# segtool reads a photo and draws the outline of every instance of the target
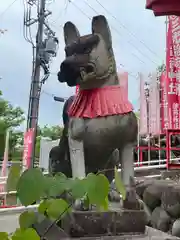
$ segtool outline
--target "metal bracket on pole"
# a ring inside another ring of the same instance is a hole
[[[25,22],[26,26],[28,27],[34,24],[35,23],[36,23],[40,20],[37,18],[38,19],[33,19],[33,18]],[[52,14],[52,12],[48,11],[48,12],[44,14],[44,16],[45,18]]]

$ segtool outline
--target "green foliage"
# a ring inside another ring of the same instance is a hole
[[[110,186],[108,179],[102,174],[97,175],[90,173],[92,174],[88,174],[86,181],[86,189],[89,199],[89,200],[91,204],[95,204],[99,206],[104,205],[105,200],[106,202],[106,197],[107,197],[109,192]]]
[[[36,217],[37,218],[34,212],[30,211],[26,211],[22,213],[19,218],[19,224],[21,229],[24,230],[25,230],[32,226],[32,223],[33,225],[36,221]]]
[[[102,211],[108,211],[109,207],[109,204],[108,197],[106,197],[103,204],[99,207],[99,210]]]
[[[0,240],[8,240],[9,238],[7,233],[5,232],[0,232]]]
[[[120,175],[120,173],[118,173],[118,171],[116,167],[115,167],[114,171],[115,177],[115,183],[117,191],[122,195],[123,200],[127,199],[126,198],[126,191],[125,187],[122,182]]]
[[[38,208],[38,212],[41,214],[45,214],[48,208],[51,203],[51,200],[53,199],[47,199],[49,200],[46,199],[42,201],[41,201]]]
[[[8,129],[10,130],[9,149],[9,158],[10,160],[14,159],[18,161],[22,159],[22,153],[23,139],[24,133],[20,131],[17,130],[17,126],[18,127],[23,123],[25,119],[23,110],[19,107],[15,107],[3,98],[2,93],[0,90],[0,159],[3,158],[5,143],[6,130]],[[35,152],[35,157],[37,158],[39,157],[40,149],[40,143],[41,137],[47,137],[52,140],[56,140],[60,138],[62,135],[63,128],[57,125],[58,126],[49,126],[45,125],[45,126],[41,128],[38,126],[37,130],[37,134]]]
[[[61,194],[66,190],[66,185],[65,187],[66,182],[64,178],[59,177],[55,176],[57,177],[46,177],[45,180],[45,193],[46,197],[55,197]],[[67,180],[67,178],[65,179]]]
[[[44,127],[40,129],[40,135],[43,137],[47,137],[51,139],[51,140],[55,140],[59,139],[62,135],[63,128],[58,125],[50,127],[46,125]]]
[[[46,187],[45,184],[45,178],[41,171],[39,169],[35,168],[33,169],[31,169],[24,171],[19,180],[17,186],[17,195],[22,204],[25,206],[31,205],[34,202],[39,200],[44,193]]]
[[[87,189],[86,188],[87,179],[74,179],[76,180],[72,181],[71,186],[71,193],[74,199],[79,199],[84,197],[86,193]]]
[[[10,151],[10,155],[12,155],[14,153],[16,144],[19,139],[19,137],[23,138],[23,133],[19,131],[15,131],[15,128],[19,127],[25,119],[23,110],[19,107],[14,107],[7,101],[2,97],[2,93],[0,90],[0,159],[3,155],[4,151],[4,146],[5,140],[6,130],[9,129],[11,130],[10,139],[10,148],[9,146]]]
[[[35,230],[32,229],[32,225],[37,222],[41,221],[47,217],[54,221],[58,221],[63,218],[66,214],[70,214],[72,210],[72,204],[59,197],[57,200],[57,195],[59,196],[63,193],[69,194],[73,199],[83,199],[84,204],[88,207],[91,204],[97,206],[98,211],[107,211],[109,203],[108,202],[108,194],[110,189],[110,185],[108,180],[105,175],[101,174],[95,174],[91,173],[87,175],[84,179],[68,179],[64,174],[60,173],[53,177],[51,176],[44,176],[39,169],[31,169],[24,171],[20,177],[19,172],[19,168],[15,165],[11,167],[9,176],[7,182],[7,189],[10,189],[16,187],[18,197],[23,205],[27,206],[35,202],[40,201],[38,209],[39,217],[37,217],[33,211],[26,211],[21,214],[19,218],[19,224],[20,228],[11,236],[9,236],[5,233],[0,233],[0,240],[31,240],[40,240],[40,239]],[[118,172],[115,167],[115,182],[117,189],[122,195],[125,200],[126,193],[125,189],[122,183]],[[13,184],[13,177],[15,182]]]
[[[40,237],[39,236],[35,230],[31,228],[30,228],[23,230],[24,229],[19,229],[13,234],[12,239],[13,240],[40,240]]]
[[[61,199],[52,199],[48,205],[47,208],[46,212],[47,212],[48,217],[55,219],[59,219],[60,216],[61,218],[65,216],[65,215],[71,211],[71,209],[69,205],[65,200]]]
[[[21,172],[21,168],[20,164],[13,164],[11,168],[10,169],[8,176],[6,187],[7,192],[16,190],[17,185],[20,177]]]

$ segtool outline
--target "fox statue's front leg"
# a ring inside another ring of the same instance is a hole
[[[84,148],[83,140],[84,126],[84,121],[83,119],[75,118],[74,119],[70,119],[69,125],[68,138],[70,153],[70,157],[72,169],[72,174],[73,178],[84,178],[86,175],[85,167]]]
[[[70,119],[69,125],[68,138],[70,154],[71,165],[72,169],[72,174],[73,178],[77,178],[82,179],[86,177],[85,163],[84,150],[83,138],[84,128],[84,121],[83,119],[73,118],[75,119]],[[80,199],[77,199],[74,205],[75,209],[80,210],[84,210],[83,203],[84,202]]]
[[[134,144],[132,143],[125,145],[125,146],[122,151],[121,160],[121,173],[123,184],[125,185],[126,191],[126,200],[122,202],[124,208],[129,209],[139,210],[140,206],[139,202],[136,195],[134,180],[134,159],[133,152]]]

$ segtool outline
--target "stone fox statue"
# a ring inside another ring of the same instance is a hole
[[[71,106],[69,111],[68,138],[70,153],[70,157],[73,177],[83,178],[88,172],[97,172],[104,169],[113,169],[115,165],[115,161],[107,161],[116,148],[119,150],[119,163],[121,163],[122,173],[122,178],[127,189],[131,189],[131,180],[134,176],[133,159],[133,149],[137,139],[137,133],[138,129],[136,116],[133,112],[133,108],[131,104],[124,95],[123,89],[120,87],[116,69],[116,65],[112,45],[111,33],[106,18],[102,15],[93,17],[92,22],[92,34],[81,36],[75,25],[71,22],[66,22],[64,26],[64,34],[66,59],[60,64],[60,70],[58,74],[58,81],[65,82],[71,87],[79,85],[80,89]],[[114,179],[114,170],[105,172],[110,182]]]

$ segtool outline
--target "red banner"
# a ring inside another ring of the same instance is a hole
[[[158,135],[161,133],[160,120],[160,109],[159,92],[159,87],[157,81],[157,74],[156,72],[149,75],[150,84],[149,87],[149,96],[148,100],[149,104],[149,112],[148,110],[149,118],[149,133],[152,135]]]
[[[165,115],[166,111],[164,107],[162,107],[162,109],[163,113],[161,117],[162,121],[162,130],[164,130],[168,128],[171,129],[179,129],[180,122],[179,102],[180,104],[180,18],[176,16],[169,16],[169,21],[167,37],[167,45],[166,66],[166,80],[164,76],[161,77],[162,93],[162,98],[164,97],[163,96],[167,95],[167,103],[165,103],[165,98],[163,103],[160,104],[167,107],[167,113]],[[166,115],[168,116],[166,116],[168,120],[164,120],[165,116]]]
[[[31,164],[31,157],[33,145],[34,129],[29,129],[26,133],[25,131],[24,138],[24,145],[23,160],[23,166],[24,170],[29,168]]]
[[[167,37],[167,54],[166,58],[167,62],[166,65],[167,77],[166,82],[167,80],[167,86],[168,106],[169,120],[169,124],[168,128],[172,129],[176,129],[179,128],[179,114],[177,113],[179,104],[178,106],[179,100],[178,102],[177,86],[177,82],[175,64],[174,46],[173,41],[173,31],[171,17],[169,17],[169,25]]]
[[[118,77],[120,84],[120,86],[124,89],[123,93],[124,91],[124,97],[127,101],[128,99],[128,72],[124,72],[122,73],[118,73]]]
[[[177,100],[178,104],[174,104],[174,112],[175,118],[174,116],[175,126],[176,124],[175,128],[179,128],[180,124],[180,113],[179,109],[180,103],[180,17],[174,16],[169,16],[169,29],[171,30],[172,36],[172,53],[173,57],[171,60],[171,69],[170,67],[171,73],[171,77],[174,77],[176,80],[176,90]]]
[[[145,83],[143,74],[140,73],[139,75],[140,81],[140,112],[139,129],[139,133],[142,135],[147,135],[148,133],[148,121],[147,104],[145,92]]]
[[[169,118],[168,107],[168,103],[167,88],[166,73],[163,73],[161,76],[160,80],[161,94],[161,113],[160,111],[161,119],[161,132],[164,133],[165,133],[166,129],[170,128],[169,127]]]

